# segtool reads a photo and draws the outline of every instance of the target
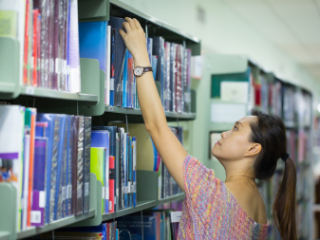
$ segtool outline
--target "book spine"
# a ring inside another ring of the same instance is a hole
[[[133,205],[135,208],[137,204],[136,191],[136,183],[137,175],[136,177],[137,171],[136,173],[137,156],[137,146],[136,137],[132,137],[132,154],[133,170]]]
[[[110,72],[111,65],[109,61],[111,58],[111,26],[107,26],[107,41],[106,56],[106,60],[107,58],[106,64],[105,89],[105,105],[110,105],[110,86],[111,70]]]
[[[134,63],[133,62],[133,58],[129,51],[128,52],[128,60],[127,67],[128,65],[127,74],[128,76],[127,81],[128,79],[127,86],[127,107],[129,108],[133,108],[133,92],[134,82],[133,67]]]
[[[39,137],[35,137],[35,146],[34,169],[34,174],[35,172],[33,187],[32,200],[31,221],[31,225],[39,227],[44,226],[45,221],[44,217],[45,205],[45,170],[46,160],[47,142],[47,138]]]
[[[85,117],[84,120],[84,168],[83,166],[84,174],[83,178],[84,180],[84,201],[83,199],[84,204],[83,209],[84,213],[88,213],[89,212],[90,204],[90,195],[89,197],[90,189],[90,157],[91,137],[91,117]]]
[[[119,211],[120,207],[120,197],[119,193],[120,185],[119,180],[121,175],[120,174],[120,161],[119,148],[120,144],[119,133],[116,133],[116,144],[115,169],[115,210],[116,212]]]
[[[115,72],[115,67],[114,63],[115,59],[115,32],[114,34],[115,29],[111,29],[111,47],[110,66],[110,101],[110,106],[114,106],[115,105],[114,100],[114,90]]]
[[[122,107],[128,107],[127,103],[128,99],[128,64],[129,52],[127,49],[126,51],[124,65],[123,69],[123,73],[122,90]]]
[[[34,154],[35,134],[35,129],[36,113],[36,109],[30,109],[31,111],[31,115],[30,134],[30,146],[29,165],[29,170],[28,189],[28,194],[27,217],[27,226],[31,226],[31,216],[32,196],[33,184],[34,168],[33,170],[34,164]]]
[[[110,186],[109,193],[110,198],[109,201],[109,213],[113,213],[114,211],[114,190],[115,172],[115,160],[114,156],[110,156],[109,159],[109,188]]]

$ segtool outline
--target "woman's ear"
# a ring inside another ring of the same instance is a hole
[[[255,156],[259,154],[260,153],[262,149],[261,144],[257,143],[253,143],[248,150],[245,155],[247,157]]]

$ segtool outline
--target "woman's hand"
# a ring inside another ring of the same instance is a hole
[[[146,39],[145,34],[138,20],[129,18],[130,17],[126,17],[125,20],[127,21],[123,23],[124,32],[121,28],[119,31],[124,41],[127,48],[132,55],[135,61],[142,57],[148,56],[148,54],[146,46]]]

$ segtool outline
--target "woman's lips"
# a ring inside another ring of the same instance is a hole
[[[216,145],[221,145],[219,141],[218,142],[217,140]]]

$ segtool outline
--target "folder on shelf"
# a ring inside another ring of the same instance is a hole
[[[111,213],[115,212],[114,208],[115,204],[114,200],[115,198],[115,193],[114,195],[115,187],[115,173],[114,175],[115,169],[115,158],[114,156],[110,156],[109,159],[109,213]]]

